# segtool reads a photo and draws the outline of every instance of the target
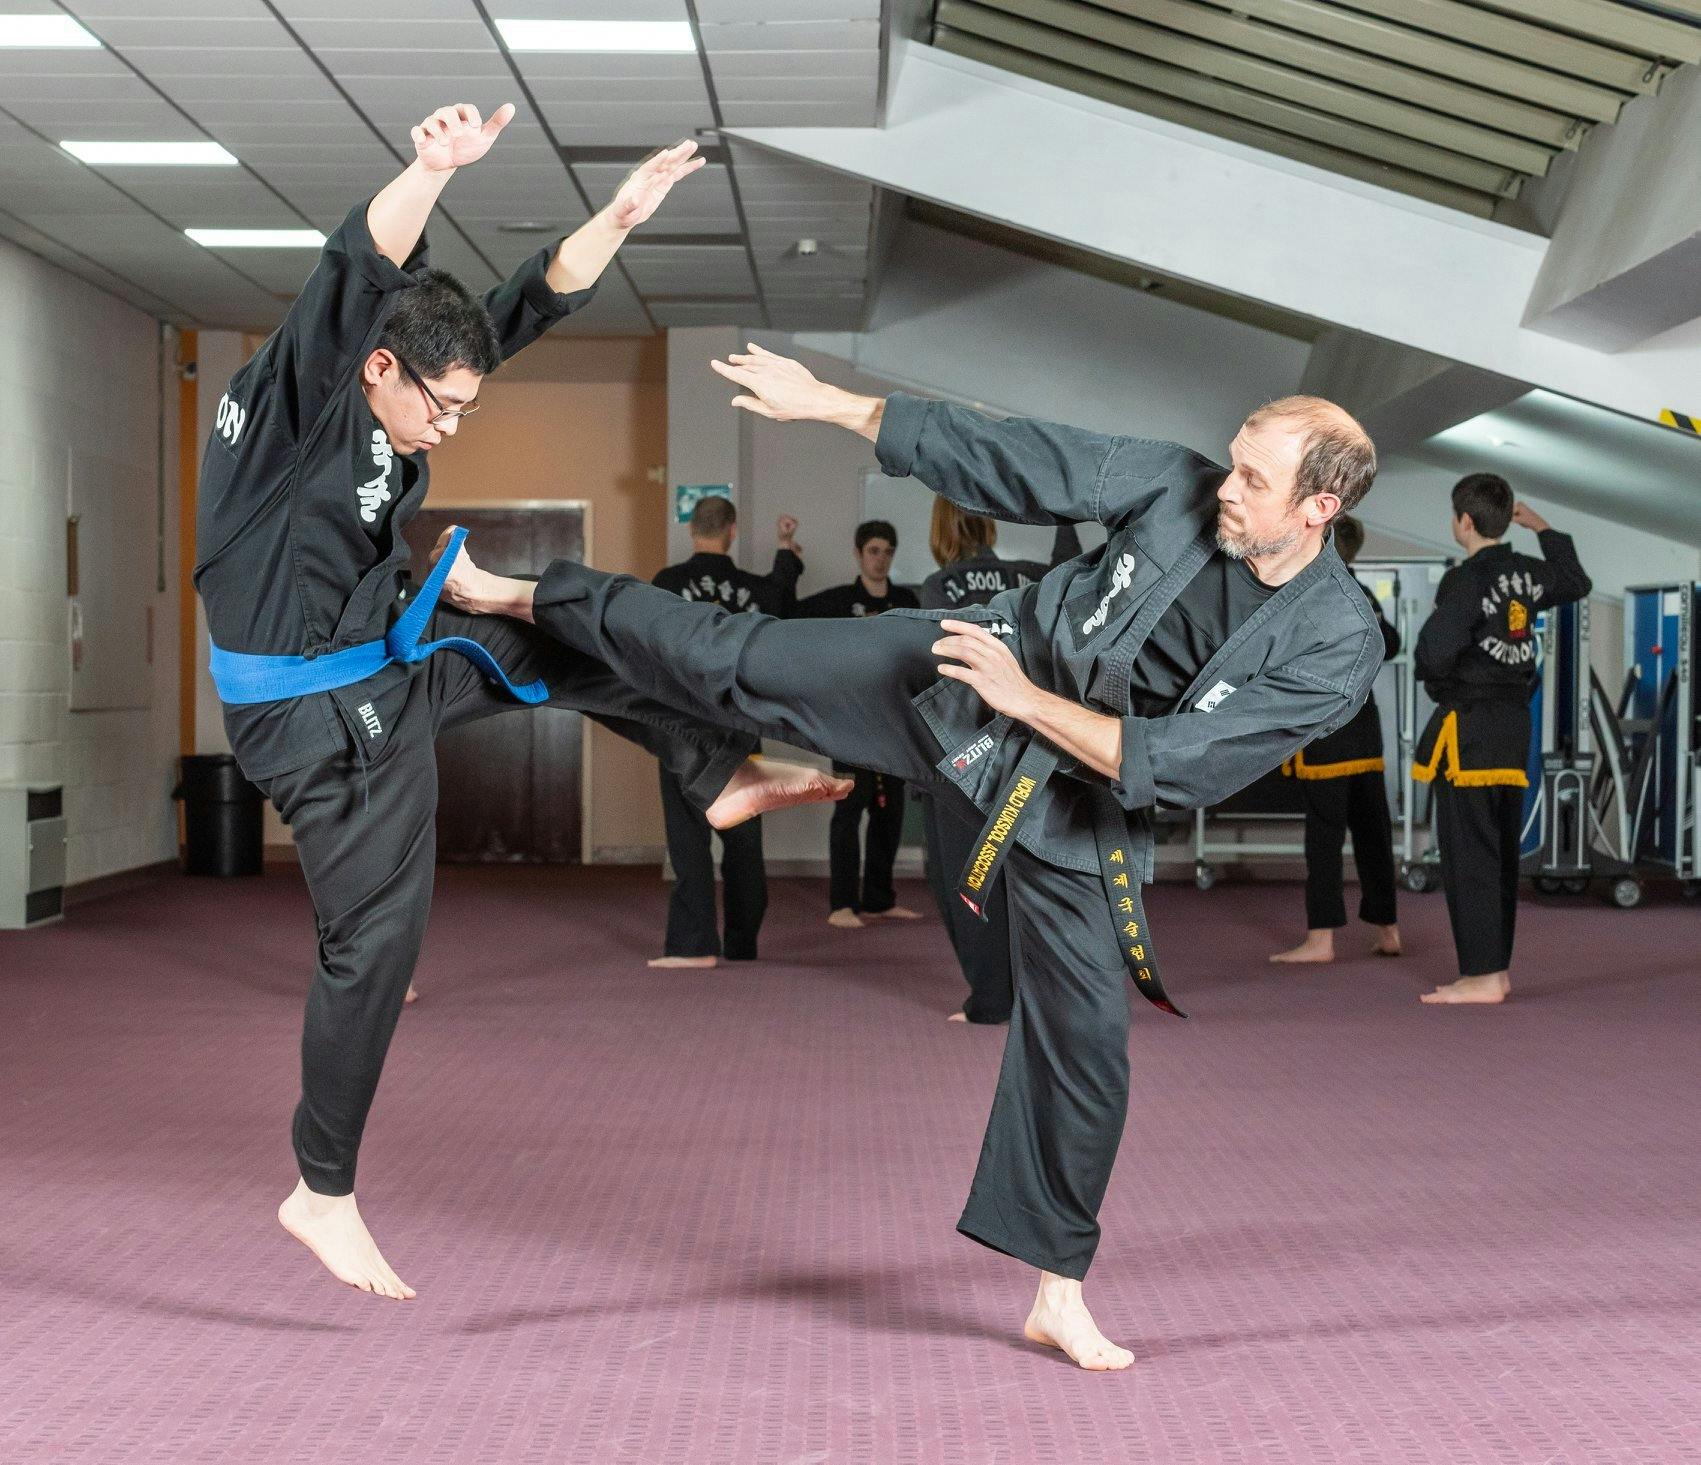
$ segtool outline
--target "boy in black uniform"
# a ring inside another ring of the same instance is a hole
[[[1387,799],[1380,718],[1373,694],[1346,726],[1300,750],[1282,766],[1284,775],[1298,779],[1304,811],[1307,935],[1298,947],[1271,955],[1273,963],[1322,963],[1334,960],[1334,932],[1347,924],[1343,887],[1342,841],[1350,829],[1360,889],[1359,919],[1379,929],[1373,953],[1387,958],[1400,955],[1392,823]],[[1352,565],[1364,543],[1364,529],[1356,517],[1341,515],[1335,525],[1335,545],[1345,564]],[[1399,654],[1400,638],[1367,586],[1365,591],[1382,633],[1385,661]]]
[[[1016,1002],[979,1169],[958,1229],[1042,1272],[1024,1332],[1092,1369],[1126,1368],[1133,1356],[1104,1337],[1085,1305],[1081,1282],[1099,1244],[1098,1212],[1122,1134],[1129,1093],[1129,985],[1171,1013],[1140,895],[1154,868],[1151,808],[1215,804],[1357,712],[1381,663],[1382,640],[1363,593],[1331,547],[1329,521],[1369,489],[1376,458],[1364,431],[1338,406],[1312,398],[1287,398],[1253,412],[1231,446],[1232,472],[1179,445],[1017,419],[998,421],[944,402],[858,397],[818,381],[800,364],[756,349],[714,366],[743,389],[733,403],[773,419],[834,422],[873,441],[884,472],[915,478],[970,512],[1027,523],[1101,522],[1108,542],[1030,584],[958,612],[899,609],[875,618],[786,622],[689,605],[632,579],[557,561],[535,585],[458,565],[444,593],[469,611],[513,615],[614,666],[662,700],[707,717],[938,787],[986,819],[958,893],[980,910],[1007,863]]]
[[[1534,624],[1537,613],[1580,599],[1592,590],[1569,536],[1554,530],[1525,504],[1515,503],[1510,485],[1496,474],[1473,474],[1461,480],[1452,490],[1453,536],[1469,557],[1442,577],[1433,612],[1418,636],[1415,667],[1437,705],[1415,749],[1413,775],[1434,787],[1443,884],[1462,977],[1421,997],[1425,1003],[1499,1003],[1507,996],[1516,912],[1523,804],[1531,731],[1529,703],[1538,675]],[[1535,530],[1543,553],[1541,560],[1514,551],[1502,541],[1511,523]]]
[[[413,1295],[381,1257],[352,1194],[360,1139],[427,922],[435,861],[436,735],[440,730],[530,702],[584,709],[663,758],[720,825],[787,802],[833,796],[834,787],[812,770],[747,761],[748,740],[696,723],[652,701],[601,665],[511,621],[477,621],[435,603],[459,539],[405,610],[394,616],[409,553],[402,531],[427,492],[426,453],[474,411],[481,378],[590,298],[596,280],[630,229],[651,215],[674,183],[701,166],[689,141],[655,156],[629,176],[610,205],[557,247],[543,249],[479,301],[449,274],[428,269],[422,230],[454,170],[482,158],[515,110],[506,105],[486,122],[468,105],[440,109],[412,131],[417,160],[335,231],[282,325],[230,382],[203,458],[198,499],[196,585],[206,608],[213,672],[237,760],[290,824],[319,923],[318,968],[307,1001],[302,1047],[302,1095],[292,1129],[300,1182],[278,1217],[342,1282],[398,1300]]]
[[[717,931],[711,825],[701,809],[690,801],[677,777],[662,763],[660,782],[668,851],[676,878],[669,900],[664,954],[647,962],[651,968],[713,968],[723,954],[727,960],[756,960],[759,933],[768,902],[760,817],[721,832],[725,943]],[[795,538],[797,519],[782,514],[777,525],[777,547],[771,572],[763,577],[736,567],[729,553],[737,532],[737,510],[731,500],[714,495],[697,502],[689,524],[693,553],[686,561],[665,567],[652,580],[655,585],[688,600],[717,605],[733,613],[754,612],[785,617],[796,607],[796,584],[804,569]]]
[[[995,889],[985,903],[984,919],[978,918],[956,895],[955,880],[973,852],[978,820],[963,817],[958,802],[934,797],[931,785],[919,782],[913,789],[923,810],[929,886],[971,994],[949,1020],[981,1024],[1002,1024],[1010,1019],[1013,997],[1008,908],[1001,888]],[[1052,568],[1080,554],[1079,536],[1073,523],[1057,526],[1050,563],[1004,559],[995,552],[997,525],[990,517],[968,514],[945,498],[935,498],[930,525],[930,550],[940,567],[921,584],[920,598],[922,609],[947,610],[988,603],[997,595],[1039,580]]]
[[[897,904],[893,872],[903,828],[906,795],[904,782],[887,774],[835,761],[833,773],[854,779],[853,791],[833,809],[829,834],[829,925],[859,929],[867,916],[914,920],[919,914]],[[798,618],[873,617],[895,608],[915,608],[919,604],[914,592],[890,582],[890,569],[898,542],[895,528],[887,521],[873,519],[857,526],[854,539],[860,574],[850,584],[821,591],[798,602]],[[865,813],[868,824],[865,850],[861,828]]]

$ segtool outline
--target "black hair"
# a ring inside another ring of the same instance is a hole
[[[887,540],[895,550],[898,544],[898,536],[895,527],[888,521],[874,519],[859,524],[856,529],[854,539],[856,550],[860,553],[870,541],[877,538]]]
[[[1341,513],[1333,521],[1336,551],[1345,563],[1351,564],[1362,550],[1365,538],[1365,531],[1361,522],[1351,514]]]
[[[424,379],[437,381],[457,366],[483,377],[494,371],[502,360],[495,328],[481,301],[450,273],[435,269],[422,272],[416,284],[400,292],[400,299],[386,321],[378,346],[395,354]]]
[[[1451,498],[1454,517],[1469,514],[1476,532],[1487,540],[1498,540],[1504,536],[1510,525],[1514,507],[1514,496],[1508,481],[1499,475],[1490,473],[1476,473],[1461,479],[1453,488]]]

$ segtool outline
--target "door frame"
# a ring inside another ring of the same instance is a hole
[[[494,510],[528,512],[577,510],[581,516],[587,566],[595,561],[595,503],[588,500],[562,498],[558,499],[514,498],[473,499],[452,496],[439,499],[429,496],[421,508],[436,511],[471,511]],[[581,794],[580,865],[596,864],[595,847],[591,839],[594,782],[591,727],[587,722],[581,742]]]

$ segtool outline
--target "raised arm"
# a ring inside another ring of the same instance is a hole
[[[1548,604],[1562,604],[1581,599],[1592,591],[1592,581],[1581,565],[1571,536],[1553,529],[1544,518],[1520,500],[1514,507],[1513,522],[1536,533],[1548,571]]]
[[[545,274],[550,288],[559,294],[568,294],[593,287],[631,231],[650,219],[675,184],[705,165],[694,141],[688,140],[652,155],[627,176],[609,204],[559,244]]]
[[[818,421],[843,427],[874,442],[882,469],[890,476],[911,476],[965,510],[1012,523],[1122,522],[1162,493],[1154,480],[1188,454],[1174,445],[1114,436],[1059,424],[1020,418],[1001,420],[957,405],[896,393],[885,399],[861,396],[819,381],[801,363],[752,346],[712,365],[717,372],[743,389],[732,405],[776,421]]]
[[[369,203],[366,218],[368,230],[379,253],[398,266],[405,266],[418,245],[433,207],[457,169],[483,158],[515,113],[513,104],[504,104],[486,121],[470,103],[441,107],[410,131],[416,154],[415,160]]]

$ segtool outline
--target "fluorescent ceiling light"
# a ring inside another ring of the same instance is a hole
[[[232,166],[238,163],[237,158],[215,142],[62,141],[60,147],[85,163],[96,166]]]
[[[101,41],[69,16],[44,14],[0,14],[0,49],[71,48],[101,48]]]
[[[189,228],[183,232],[193,241],[209,248],[321,248],[327,236],[315,229],[257,229]]]
[[[506,45],[513,51],[540,52],[656,52],[689,53],[697,50],[690,22],[600,21],[512,19],[498,19],[494,21]]]

